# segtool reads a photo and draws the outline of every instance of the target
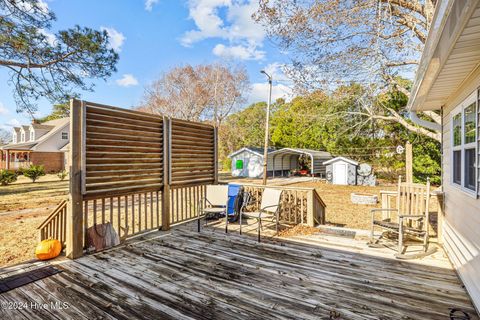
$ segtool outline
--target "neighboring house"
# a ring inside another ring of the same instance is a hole
[[[269,149],[267,159],[267,175],[272,177],[288,175],[293,170],[298,170],[300,165],[300,157],[305,157],[311,168],[311,174],[324,177],[325,173],[325,168],[324,161],[333,158],[328,152],[306,149],[284,148],[279,150]],[[232,160],[232,176],[239,177],[259,178],[263,176],[263,148],[251,147],[245,147],[229,155]]]
[[[17,170],[17,169],[30,166],[32,164],[44,166],[47,172],[53,172],[65,169],[65,149],[69,142],[69,118],[63,118],[45,122],[41,124],[33,123],[27,126],[22,126],[13,128],[12,135],[12,142],[6,145],[0,147],[0,168],[5,169]]]
[[[462,280],[477,309],[480,310],[480,208],[479,189],[480,169],[479,163],[480,139],[479,129],[480,45],[480,0],[468,0],[460,1],[448,0],[439,2],[435,14],[408,105],[409,110],[414,114],[412,118],[418,122],[415,112],[439,110],[442,116],[442,125],[438,128],[442,134],[442,187],[445,195],[444,216],[440,218],[443,236],[443,244],[450,259]]]

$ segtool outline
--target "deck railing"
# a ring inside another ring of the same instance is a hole
[[[66,231],[67,209],[67,201],[63,199],[58,205],[49,215],[43,223],[37,228],[39,241],[47,239],[55,239],[59,240],[62,244],[62,246],[65,246],[66,238]]]
[[[318,224],[325,224],[325,218],[326,206],[325,204],[314,188],[291,187],[285,186],[267,186],[251,184],[243,184],[245,190],[251,194],[253,202],[252,207],[246,209],[258,210],[260,206],[262,193],[265,187],[283,190],[279,216],[281,221],[291,224],[305,224],[313,227]]]
[[[86,245],[87,230],[97,224],[110,222],[122,239],[155,229],[169,229],[170,225],[187,222],[197,216],[196,207],[198,200],[204,196],[206,184],[214,184],[218,182],[217,169],[217,129],[207,124],[176,119],[77,100],[71,101],[70,183],[70,205],[69,212],[71,237],[67,240],[67,254],[74,258],[82,255]]]
[[[167,230],[173,225],[187,222],[198,217],[197,206],[200,200],[205,197],[206,185],[218,183],[217,129],[211,125],[175,119],[72,99],[70,114],[70,198],[67,207],[64,203],[57,218],[51,218],[42,225],[46,236],[59,236],[66,245],[66,254],[73,258],[81,256],[86,248],[87,229],[110,221],[122,240],[153,229]],[[304,223],[312,226],[325,221],[325,204],[313,188],[275,187],[284,189],[282,202],[281,219],[289,223]],[[264,186],[247,185],[259,200]],[[59,225],[50,231],[51,222]]]

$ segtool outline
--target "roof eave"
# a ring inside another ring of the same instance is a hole
[[[422,111],[440,109],[445,101],[426,101],[429,92],[435,82],[448,59],[453,47],[475,9],[480,0],[466,0],[466,2],[451,0],[440,1],[435,13],[417,72],[416,77],[407,106],[407,109],[411,111]],[[450,13],[458,11],[452,9],[454,5],[459,7],[463,5],[459,14],[454,16]],[[454,28],[448,32],[444,32],[446,25],[454,25]],[[452,23],[453,20],[461,21],[463,23]]]

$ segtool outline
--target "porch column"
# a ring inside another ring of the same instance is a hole
[[[6,150],[6,169],[9,170],[10,168],[10,151],[8,150]]]

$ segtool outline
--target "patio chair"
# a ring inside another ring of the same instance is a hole
[[[398,248],[395,257],[401,259],[410,259],[419,258],[433,253],[435,249],[429,251],[429,211],[430,189],[430,183],[428,178],[426,185],[402,182],[401,177],[399,177],[396,199],[396,208],[391,208],[371,209],[371,232],[369,246],[374,247],[382,246],[378,243],[385,237],[385,233],[393,233],[398,235],[397,242]],[[416,240],[418,245],[418,240],[422,240],[423,252],[420,253],[406,254],[407,247],[413,243],[407,240]],[[382,234],[376,239],[374,233],[376,227],[382,229]],[[381,212],[382,214],[382,219],[376,219],[375,214]],[[392,217],[391,213],[397,213],[396,219]]]
[[[242,232],[242,216],[255,219],[258,225],[257,230],[258,242],[260,242],[260,230],[263,229],[262,224],[262,219],[272,219],[272,223],[274,220],[276,224],[276,235],[278,235],[279,218],[280,204],[281,200],[282,190],[275,189],[269,188],[265,188],[262,195],[261,205],[259,210],[254,212],[240,212],[240,235]]]
[[[197,213],[198,217],[197,222],[198,231],[200,232],[200,220],[203,216],[205,219],[205,224],[207,218],[213,216],[219,216],[223,214],[227,216],[228,198],[228,185],[206,185],[206,196],[200,199],[199,201]]]

